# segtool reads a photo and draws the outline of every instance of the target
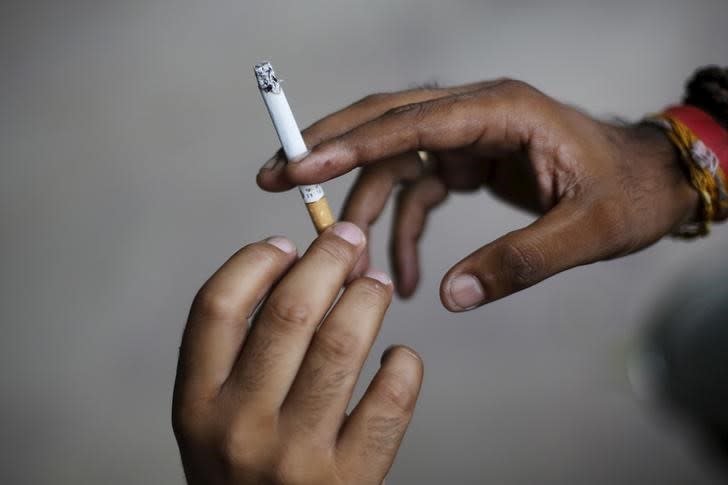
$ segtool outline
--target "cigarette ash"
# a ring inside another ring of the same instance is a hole
[[[264,62],[255,65],[255,75],[260,89],[265,92],[277,94],[281,92],[281,87],[280,85],[281,81],[276,75],[270,63],[268,62]]]

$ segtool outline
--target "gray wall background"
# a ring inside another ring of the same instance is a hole
[[[288,82],[287,93],[302,126],[370,92],[402,89],[427,80],[450,84],[506,75],[526,80],[546,92],[602,116],[620,115],[636,118],[678,99],[685,79],[698,64],[726,62],[728,4],[723,0],[511,1],[197,1],[97,1],[2,2],[0,6],[0,230],[2,337],[0,341],[0,480],[4,483],[181,483],[182,475],[168,413],[178,344],[191,297],[208,275],[242,244],[275,233],[287,234],[304,249],[314,235],[296,193],[264,194],[253,183],[258,167],[278,146],[252,78],[253,63],[269,58]],[[665,241],[639,255],[568,272],[520,294],[465,315],[450,315],[440,306],[436,291],[443,271],[471,250],[530,219],[483,194],[453,198],[434,215],[423,245],[425,282],[412,302],[394,302],[364,376],[368,380],[384,347],[398,341],[422,352],[427,374],[417,414],[391,474],[390,483],[717,483],[720,477],[700,452],[689,428],[636,398],[625,375],[631,350],[661,291],[691,265],[725,254],[728,230],[720,227],[709,240],[692,243]],[[387,222],[382,222],[373,234],[375,261],[385,267]],[[332,202],[338,209],[352,177],[326,184]]]

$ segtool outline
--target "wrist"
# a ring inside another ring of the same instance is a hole
[[[654,133],[654,147],[656,155],[664,162],[665,170],[672,174],[672,184],[668,183],[668,189],[672,194],[673,205],[671,209],[675,215],[675,225],[672,230],[677,230],[680,226],[697,222],[700,218],[700,195],[690,181],[690,173],[686,167],[679,150],[663,130],[654,125],[649,124],[645,125]]]
[[[634,128],[642,131],[647,150],[651,153],[652,157],[664,172],[663,187],[665,194],[663,201],[667,219],[672,225],[667,233],[674,233],[683,225],[693,223],[699,220],[700,206],[700,194],[691,184],[689,172],[682,159],[679,150],[672,142],[664,131],[655,125],[647,123],[640,123]]]

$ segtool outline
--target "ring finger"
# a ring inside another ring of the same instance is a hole
[[[303,433],[308,443],[312,434],[325,443],[334,443],[361,369],[379,330],[384,314],[391,301],[392,283],[385,273],[370,271],[362,278],[356,279],[349,285],[316,334],[281,411],[283,425],[291,426],[293,434]]]

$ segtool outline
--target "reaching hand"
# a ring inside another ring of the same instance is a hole
[[[392,284],[384,273],[371,271],[351,282],[334,305],[341,288],[365,248],[365,236],[355,225],[343,222],[325,231],[298,262],[293,243],[279,236],[243,247],[206,282],[194,300],[181,346],[173,407],[173,424],[189,483],[218,484],[278,483],[380,484],[389,470],[413,412],[422,379],[422,360],[406,347],[391,347],[382,357],[380,369],[349,417],[345,414],[363,363],[374,341],[391,298]],[[250,328],[247,321],[262,302]]]
[[[399,295],[410,296],[420,279],[417,245],[430,210],[444,200],[449,191],[470,191],[484,187],[511,204],[543,214],[533,223],[483,246],[456,264],[442,279],[440,294],[446,309],[461,312],[510,294],[572,267],[634,252],[657,241],[694,216],[699,198],[682,172],[674,148],[658,129],[645,125],[621,126],[600,122],[571,107],[557,102],[521,81],[501,80],[444,89],[417,89],[397,93],[373,95],[321,120],[303,132],[311,153],[286,165],[280,154],[265,165],[257,176],[260,187],[272,191],[287,190],[295,185],[322,182],[345,173],[359,166],[364,167],[345,204],[342,219],[353,222],[367,232],[397,185],[404,185],[397,199],[392,235],[392,259]],[[427,149],[436,160],[434,168],[427,170],[416,153]],[[359,274],[369,265],[365,255],[354,272]],[[468,213],[459,216],[467,223]]]

